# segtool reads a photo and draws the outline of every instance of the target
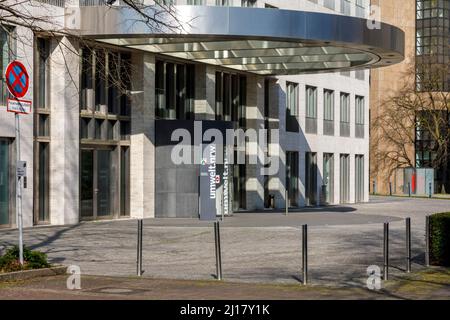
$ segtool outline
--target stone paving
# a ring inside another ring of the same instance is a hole
[[[383,221],[391,222],[391,271],[394,276],[403,273],[405,245],[404,217],[412,217],[413,270],[421,270],[424,257],[424,225],[426,215],[437,212],[450,211],[450,200],[439,200],[374,197],[370,203],[340,207],[306,209],[291,213],[287,217],[280,213],[240,213],[226,220],[222,228],[223,272],[225,281],[246,282],[298,284],[301,279],[301,225],[307,223],[309,227],[309,270],[311,283],[321,285],[364,285],[366,278],[366,270],[369,265],[383,265]],[[51,262],[67,265],[79,265],[83,274],[115,276],[130,276],[136,273],[136,221],[130,220],[87,222],[72,226],[58,227],[37,227],[25,230],[24,237],[26,246],[46,252]],[[190,219],[150,219],[144,221],[144,243],[143,266],[145,278],[210,280],[215,278],[214,238],[212,224]],[[15,244],[17,240],[17,230],[0,230],[0,248]]]

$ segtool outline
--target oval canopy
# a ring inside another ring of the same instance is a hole
[[[142,8],[147,16],[156,16],[158,21],[145,22],[142,15],[137,11],[128,7],[81,7],[76,23],[79,27],[79,32],[84,36],[103,42],[199,62],[221,66],[262,75],[286,75],[353,70],[386,66],[401,62],[404,58],[404,32],[398,28],[381,22],[378,29],[371,21],[354,17],[301,11],[255,8],[205,6],[174,6],[169,13],[156,6]]]

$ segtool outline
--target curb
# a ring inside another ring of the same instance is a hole
[[[66,274],[67,270],[67,266],[56,266],[52,267],[43,269],[27,270],[0,274],[0,282],[20,280],[24,280],[47,276],[54,276],[59,275]]]

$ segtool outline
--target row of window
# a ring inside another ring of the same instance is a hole
[[[286,100],[287,104],[286,123],[286,130],[292,132],[299,132],[298,118],[299,112],[299,108],[298,104],[299,98],[299,88],[298,83],[286,82]],[[305,131],[307,133],[317,134],[317,115],[318,101],[317,103],[318,87],[306,86],[305,93],[305,98],[306,102],[305,107],[306,114]],[[333,90],[323,89],[323,105],[324,111],[323,115],[324,127],[323,135],[334,135],[335,107],[335,93]],[[340,135],[346,137],[350,137],[350,94],[342,92],[340,94]],[[361,96],[355,96],[355,138],[364,138],[365,112],[365,99]]]
[[[305,176],[304,180],[305,192],[305,201],[307,206],[311,206],[321,204],[331,204],[335,202],[334,196],[335,186],[335,154],[331,153],[323,153],[322,171],[319,177],[318,153],[314,152],[306,152],[304,164]],[[289,206],[294,207],[298,206],[299,188],[299,152],[291,151],[286,152],[286,189],[288,193]],[[340,203],[348,203],[350,200],[350,154],[339,154],[339,169]],[[355,185],[355,202],[363,202],[365,197],[364,162],[364,155],[355,155]],[[270,176],[266,176],[264,184],[266,208],[269,206],[270,199],[269,195],[270,193],[268,181]]]

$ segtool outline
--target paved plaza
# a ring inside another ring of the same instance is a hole
[[[383,265],[383,222],[390,222],[391,271],[393,275],[402,274],[405,263],[405,217],[412,217],[413,272],[423,269],[424,251],[425,216],[437,212],[450,211],[450,200],[374,197],[370,203],[335,207],[306,209],[284,216],[282,212],[240,213],[226,219],[222,226],[223,273],[225,281],[242,282],[298,284],[301,279],[301,224],[309,224],[309,264],[310,280],[312,284],[342,286],[349,285],[364,286],[367,277],[366,272],[368,265]],[[45,252],[53,264],[79,265],[83,274],[110,276],[131,276],[136,274],[136,241],[137,223],[133,220],[87,222],[72,226],[56,227],[36,227],[24,230],[25,246]],[[149,219],[144,221],[144,241],[143,265],[144,277],[166,279],[207,280],[214,279],[215,270],[214,237],[212,224],[192,219]],[[0,230],[0,249],[17,243],[17,230]]]

